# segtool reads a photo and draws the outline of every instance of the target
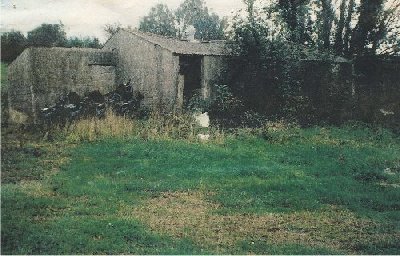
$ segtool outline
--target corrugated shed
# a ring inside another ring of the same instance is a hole
[[[233,55],[232,47],[233,45],[223,40],[204,42],[192,42],[179,40],[175,38],[161,36],[149,33],[146,33],[138,31],[134,31],[120,30],[119,33],[130,33],[139,37],[149,42],[160,46],[176,54],[183,55],[201,55],[224,56],[229,56]]]

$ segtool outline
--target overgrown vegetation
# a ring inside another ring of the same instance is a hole
[[[389,55],[397,55],[400,39],[388,36],[398,30],[396,24],[400,5],[398,1],[391,3],[384,1],[365,1],[355,2],[351,0],[334,1],[269,1],[245,0],[246,9],[236,15],[230,25],[230,37],[236,44],[236,50],[242,59],[233,62],[229,68],[233,74],[229,83],[235,95],[240,95],[247,110],[252,110],[267,116],[298,122],[303,125],[340,124],[349,120],[361,120],[365,122],[379,122],[398,130],[398,126],[393,119],[398,119],[398,103],[388,95],[400,95],[395,79],[391,80],[387,74],[391,73],[398,60],[394,57],[385,64],[383,52]],[[383,118],[379,113],[380,109],[390,109],[393,115]],[[373,101],[370,95],[378,95],[382,100],[378,103]],[[333,11],[340,1],[341,7],[338,13]],[[373,62],[377,68],[369,68]],[[347,60],[337,56],[346,56]],[[379,84],[385,84],[384,90]]]
[[[123,116],[119,116],[108,110],[104,118],[100,118],[96,117],[74,121],[63,128],[59,129],[54,133],[50,130],[51,136],[58,136],[65,139],[69,142],[77,143],[78,142],[90,142],[115,138],[126,140],[134,138],[148,140],[182,140],[195,142],[199,140],[197,135],[205,129],[200,127],[194,122],[194,117],[190,114],[170,114],[166,115],[155,112],[150,114],[147,118],[141,120],[129,119]],[[224,133],[218,128],[209,128],[205,131],[211,135],[212,140],[216,142],[222,142],[224,139]]]

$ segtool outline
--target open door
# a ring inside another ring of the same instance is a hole
[[[201,74],[202,56],[180,56],[180,74],[184,77],[183,100],[185,106],[192,97],[196,93],[201,93]]]

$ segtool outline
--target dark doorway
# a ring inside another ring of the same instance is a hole
[[[184,76],[184,85],[183,94],[184,104],[187,104],[188,100],[190,100],[196,93],[200,94],[201,84],[201,66],[202,56],[180,56],[180,74]]]

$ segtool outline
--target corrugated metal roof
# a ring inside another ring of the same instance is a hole
[[[130,33],[139,37],[147,41],[160,46],[176,54],[189,55],[211,55],[228,56],[233,55],[232,50],[232,45],[223,40],[204,42],[195,42],[183,41],[175,38],[162,36],[138,31],[129,31],[121,29],[119,32]]]

